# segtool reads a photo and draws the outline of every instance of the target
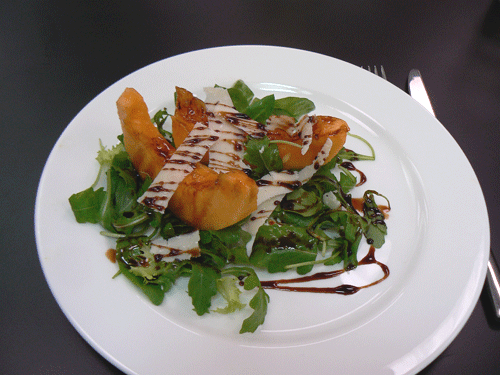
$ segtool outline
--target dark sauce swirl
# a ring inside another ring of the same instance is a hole
[[[344,273],[344,269],[327,272],[320,272],[312,275],[289,279],[284,279],[265,281],[261,282],[262,287],[266,289],[273,289],[286,291],[299,292],[319,293],[334,294],[351,295],[356,293],[360,290],[378,284],[387,278],[390,273],[388,266],[376,260],[375,255],[375,248],[370,246],[369,252],[358,264],[358,266],[373,264],[377,264],[382,270],[384,274],[383,277],[369,284],[361,286],[356,286],[348,284],[344,284],[334,287],[302,287],[283,285],[284,284],[292,284],[328,279],[336,277]]]

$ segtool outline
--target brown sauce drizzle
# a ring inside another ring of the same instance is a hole
[[[351,201],[353,207],[359,212],[363,212],[363,208],[364,200],[363,198],[352,198]],[[385,220],[386,219],[390,216],[389,215],[390,208],[386,205],[378,205],[379,210],[381,211],[384,216]]]
[[[360,176],[360,181],[355,185],[358,186],[363,185],[367,180],[367,178],[365,174],[361,171],[356,168],[351,162],[344,162],[340,164],[340,165],[348,170],[352,171],[356,171]]]
[[[335,287],[300,287],[281,285],[283,284],[300,283],[328,279],[336,277],[344,273],[344,269],[327,272],[320,272],[312,275],[290,279],[284,279],[265,281],[261,282],[262,287],[266,289],[272,289],[295,292],[323,293],[330,294],[334,294],[351,295],[356,293],[360,290],[378,284],[387,278],[390,273],[388,266],[376,260],[375,255],[375,248],[370,246],[369,252],[358,264],[358,266],[373,264],[377,264],[382,270],[384,274],[383,277],[369,284],[361,286],[356,286],[347,284],[343,284]]]
[[[105,255],[112,263],[116,263],[116,259],[117,251],[118,250],[114,249],[111,248],[106,251]]]
[[[293,190],[300,188],[303,184],[299,181],[289,181],[291,182],[277,181],[260,180],[256,181],[257,186],[261,187],[264,186],[269,186],[271,185],[284,187],[288,189]]]
[[[159,211],[161,211],[165,209],[163,206],[156,204],[156,203],[157,200],[162,201],[160,200],[165,200],[165,197],[147,197],[143,199],[142,203],[147,206],[153,209],[155,209]]]
[[[169,254],[156,254],[155,253],[154,258],[156,262],[160,262],[163,258],[174,257],[181,254],[186,253],[191,254],[192,257],[196,257],[200,256],[200,249],[196,248],[191,249],[187,250],[182,250],[174,248],[168,247],[164,247],[169,250]]]

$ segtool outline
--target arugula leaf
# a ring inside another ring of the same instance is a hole
[[[152,119],[152,121],[156,126],[161,134],[165,137],[167,141],[173,145],[174,145],[174,143],[172,133],[164,129],[164,125],[166,121],[171,115],[168,113],[167,108],[163,108],[163,109],[158,110],[155,114]]]
[[[291,211],[305,217],[310,217],[315,215],[322,210],[323,206],[322,199],[312,191],[308,191],[303,188],[299,188],[287,194],[283,200],[282,199],[281,205],[285,211]]]
[[[232,87],[227,89],[232,101],[234,106],[239,112],[244,113],[251,102],[254,95],[252,91],[242,80],[238,80]]]
[[[148,283],[144,283],[142,278],[133,274],[123,263],[119,262],[118,263],[120,271],[124,276],[141,290],[149,299],[154,305],[159,305],[163,302],[165,293],[161,285],[157,284]]]
[[[307,98],[291,97],[284,97],[286,98],[277,99],[272,114],[277,115],[286,115],[292,117],[297,120],[302,116],[314,110],[315,106],[313,102]]]
[[[268,118],[272,115],[275,103],[275,98],[273,94],[260,99],[253,99],[253,100],[246,109],[244,113],[256,121],[262,124],[265,124]]]
[[[262,287],[259,278],[253,269],[248,267],[232,267],[223,270],[222,273],[232,275],[240,279],[244,279],[244,290],[251,290],[255,288],[259,288],[249,303],[249,306],[254,310],[252,314],[243,321],[240,334],[248,332],[251,333],[255,332],[259,325],[263,325],[267,311],[268,305],[270,298],[269,296]]]
[[[384,215],[379,208],[374,199],[374,195],[382,196],[373,190],[368,190],[364,193],[363,200],[363,212],[366,222],[363,226],[363,230],[368,243],[372,245],[376,248],[380,248],[385,242],[385,237],[387,234],[387,228]],[[387,200],[387,198],[383,197]]]
[[[120,144],[107,151],[102,145],[96,159],[100,164],[100,169],[96,181],[93,186],[81,192],[72,195],[69,199],[71,207],[78,222],[100,223],[107,231],[114,232],[130,233],[131,229],[137,225],[145,223],[149,219],[145,214],[145,208],[137,203],[137,191],[142,188],[142,182],[134,168],[122,144]],[[106,187],[94,191],[93,187],[101,179],[99,178],[105,169],[106,181]]]
[[[75,217],[78,223],[87,223],[85,222],[96,224],[101,221],[101,207],[106,197],[106,193],[103,187],[95,190],[91,187],[73,195],[68,199]]]
[[[196,262],[192,262],[192,272],[188,284],[188,293],[192,300],[195,312],[200,316],[208,312],[211,305],[211,298],[217,294],[217,281],[220,277],[220,272],[211,267]]]
[[[244,280],[244,289],[248,291],[253,289],[257,287],[261,287],[260,281],[256,273],[253,268],[249,267],[231,267],[221,270],[222,275],[232,275],[236,277],[240,280]]]
[[[191,232],[195,230],[195,228],[187,224],[177,217],[170,211],[167,209],[161,217],[160,225],[160,229],[159,234],[165,239],[167,239]]]
[[[315,235],[315,237],[322,237],[323,240],[333,239],[333,241],[328,241],[333,247],[332,252],[340,251],[340,256],[344,262],[344,268],[347,270],[357,267],[357,253],[360,241],[362,237],[362,230],[361,221],[364,219],[358,214],[338,209],[329,211],[318,218],[319,219],[308,228],[308,232]],[[335,257],[325,262],[326,265],[335,264],[339,260]]]
[[[303,115],[308,113],[315,109],[314,103],[307,98],[291,97],[287,97],[279,99],[275,99],[274,95],[268,95],[261,99],[255,98],[252,91],[242,80],[238,80],[232,87],[227,89],[234,106],[238,111],[247,115],[262,124],[266,124],[267,119],[272,115],[286,115],[292,117],[297,120]]]
[[[270,142],[269,138],[266,137],[259,139],[249,137],[248,141],[246,143],[246,150],[244,156],[244,160],[252,166],[252,176],[254,179],[258,179],[272,171],[281,171],[283,168],[283,163],[281,157],[280,157],[278,148],[276,144]]]
[[[254,311],[249,317],[244,320],[241,328],[239,334],[246,333],[246,332],[253,333],[258,327],[258,326],[263,324],[267,313],[268,303],[270,299],[266,292],[265,292],[263,288],[259,288],[257,292],[251,300],[250,299],[249,305]]]
[[[246,244],[250,241],[252,236],[238,225],[234,225],[227,228],[215,231],[212,230],[200,231],[200,246],[203,252],[211,256],[216,264],[222,268],[227,262],[235,264],[248,264],[249,260],[246,248]]]
[[[318,250],[318,240],[307,233],[307,228],[299,228],[291,225],[283,224],[266,225],[261,226],[257,232],[253,246],[252,253],[250,257],[250,261],[254,266],[267,269],[269,273],[285,272],[288,266],[300,263],[315,261]],[[296,269],[299,274],[304,274],[310,272],[313,266],[309,265],[299,267]]]

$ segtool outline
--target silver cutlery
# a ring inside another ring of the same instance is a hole
[[[486,278],[490,295],[497,319],[500,319],[500,273],[499,268],[491,251],[490,251],[487,269],[487,276]],[[412,69],[409,73],[408,80],[408,88],[410,96],[422,105],[435,117],[435,113],[426,90],[420,71],[416,69]],[[366,70],[370,71],[386,80],[387,80],[385,71],[381,65],[379,70],[375,65],[372,70],[369,66]]]
[[[500,319],[500,274],[498,266],[491,251],[490,251],[487,269],[487,281],[488,287],[494,308],[497,319]],[[421,104],[435,117],[435,114],[431,104],[420,73],[418,69],[412,69],[409,74],[408,81],[409,92],[411,96]]]

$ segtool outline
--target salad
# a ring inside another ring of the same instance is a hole
[[[273,95],[257,98],[245,83],[240,80],[228,89],[217,85],[205,89],[206,99],[202,101],[187,90],[177,86],[174,96],[175,110],[172,114],[165,108],[156,112],[152,119],[142,96],[134,89],[127,87],[116,103],[123,132],[114,146],[107,148],[101,145],[96,157],[100,167],[95,181],[90,187],[71,196],[69,201],[77,222],[99,224],[102,228],[101,234],[116,239],[115,248],[107,251],[108,258],[119,266],[116,276],[124,276],[142,291],[154,305],[160,305],[179,278],[188,278],[188,292],[196,314],[218,313],[227,314],[246,308],[241,298],[242,293],[252,293],[248,303],[251,313],[242,323],[240,333],[255,332],[264,322],[270,300],[267,289],[280,289],[289,291],[351,294],[381,281],[389,275],[388,267],[375,260],[374,250],[383,246],[387,232],[386,213],[390,208],[387,197],[369,189],[360,197],[354,199],[349,191],[365,182],[366,176],[353,165],[360,160],[375,160],[374,150],[368,142],[350,132],[346,121],[337,118],[310,114],[316,107],[308,98],[289,97],[278,99]],[[289,285],[319,279],[326,279],[368,263],[377,263],[385,273],[383,278],[365,286],[342,285],[334,288],[295,287]],[[348,136],[359,138],[369,146],[372,155],[364,155],[343,147]],[[363,238],[370,246],[370,253],[359,261],[357,251]],[[291,279],[271,279],[272,274],[278,274],[294,270],[299,276]],[[225,305],[217,308],[211,305],[216,295],[223,297]],[[318,264],[332,268],[329,272],[312,273]],[[267,270],[270,280],[261,280],[257,274]],[[377,205],[376,197],[386,200],[387,206]]]

